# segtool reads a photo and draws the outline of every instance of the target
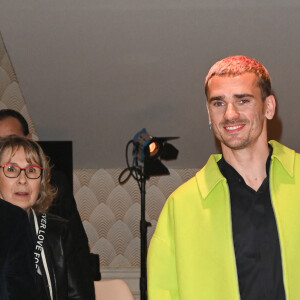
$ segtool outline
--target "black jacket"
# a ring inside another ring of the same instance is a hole
[[[81,259],[85,261],[83,265],[86,269],[86,274],[93,280],[101,280],[99,254],[90,253],[87,236],[82,223],[77,207],[73,194],[72,189],[65,174],[58,170],[52,169],[51,176],[51,184],[57,188],[57,194],[48,212],[52,214],[57,215],[61,217],[70,221],[70,225],[73,229],[74,235],[78,249],[80,253]]]
[[[33,300],[37,299],[34,279],[35,277],[35,273],[33,261],[31,237],[28,216],[25,211],[1,199],[0,200],[0,300],[18,300],[22,299],[27,300]]]
[[[43,245],[46,257],[47,264],[51,280],[54,300],[69,300],[74,299],[79,300],[91,300],[95,299],[93,282],[88,275],[85,268],[76,244],[73,237],[74,235],[68,221],[57,216],[46,214],[46,226]],[[30,221],[32,225],[32,232],[34,239],[34,249],[36,244],[36,235],[32,213],[31,212]],[[45,275],[45,271],[42,264],[42,269],[44,285],[46,287],[48,283]],[[41,221],[42,215],[41,213],[36,213],[39,226]],[[48,294],[49,289],[45,288]]]

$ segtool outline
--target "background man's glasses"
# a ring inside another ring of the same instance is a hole
[[[6,177],[11,178],[17,178],[20,174],[23,170],[27,178],[32,179],[38,179],[42,174],[44,168],[39,166],[28,166],[24,168],[22,168],[16,165],[12,164],[4,164],[6,165],[1,165],[0,167],[3,168],[4,174]]]

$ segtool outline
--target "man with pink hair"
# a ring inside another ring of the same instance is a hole
[[[300,206],[299,196],[300,188],[300,154],[275,141],[267,141],[267,121],[272,119],[275,113],[276,103],[268,70],[254,58],[238,55],[225,58],[215,63],[208,72],[205,82],[206,103],[210,127],[221,146],[222,154],[211,155],[205,166],[191,179],[178,188],[168,199],[163,209],[150,245],[148,255],[148,290],[149,300],[159,299],[204,300],[296,300],[300,299],[300,220],[299,216]]]

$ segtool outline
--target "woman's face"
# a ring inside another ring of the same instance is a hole
[[[20,175],[16,178],[9,178],[5,176],[3,167],[0,171],[0,197],[4,200],[18,206],[23,209],[28,213],[29,213],[31,207],[34,205],[38,198],[40,187],[41,181],[41,177],[34,179],[30,179],[25,176],[25,171],[21,171]],[[33,165],[38,165],[35,163],[29,163],[26,159],[25,153],[23,147],[20,147],[11,157],[12,151],[11,149],[6,149],[3,153],[1,159],[1,165],[8,164],[12,164],[22,168]]]

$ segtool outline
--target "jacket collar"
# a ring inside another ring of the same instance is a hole
[[[221,159],[222,155],[220,154],[214,154],[210,156],[208,161],[204,167],[198,172],[197,171],[196,178],[197,182],[201,196],[205,199],[220,181],[225,180],[227,180],[223,176],[218,167],[217,162]]]
[[[268,142],[272,145],[273,148],[272,161],[274,161],[274,159],[278,160],[279,162],[287,173],[288,173],[290,177],[294,177],[294,171],[295,155],[295,151],[283,145],[276,141],[272,140]]]
[[[209,158],[205,166],[196,174],[196,178],[199,189],[201,196],[205,199],[216,186],[220,182],[226,180],[221,173],[218,167],[217,162],[221,159],[222,155],[220,154],[212,154]],[[272,159],[273,163],[274,159],[278,160],[290,177],[294,177],[294,171],[295,151],[271,139],[270,143],[273,148]]]

